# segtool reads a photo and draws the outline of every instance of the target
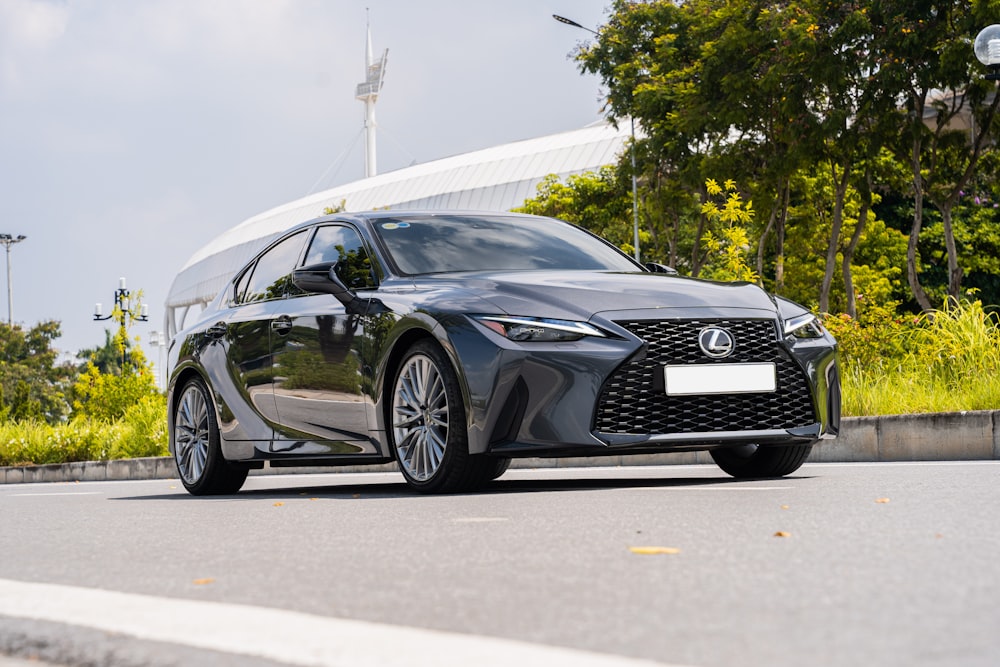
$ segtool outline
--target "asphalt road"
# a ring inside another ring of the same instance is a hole
[[[737,483],[710,466],[684,466],[510,471],[485,493],[430,497],[411,494],[396,474],[253,476],[239,495],[210,499],[191,498],[176,480],[0,486],[0,653],[58,664],[155,665],[423,665],[472,664],[772,666],[829,665],[1000,665],[1000,462],[805,465],[793,478]]]

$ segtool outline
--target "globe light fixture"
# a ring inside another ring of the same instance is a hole
[[[1000,25],[994,24],[983,29],[977,36],[974,43],[974,51],[978,60],[988,67],[990,71],[985,78],[989,80],[1000,80]]]

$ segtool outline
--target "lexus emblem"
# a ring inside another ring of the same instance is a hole
[[[699,333],[698,340],[699,346],[705,355],[712,358],[723,358],[732,354],[735,348],[735,341],[731,333],[725,329],[718,327],[707,327]]]

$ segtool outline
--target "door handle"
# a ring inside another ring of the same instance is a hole
[[[280,335],[285,335],[292,331],[293,326],[291,318],[286,315],[276,319],[271,322],[271,330]]]

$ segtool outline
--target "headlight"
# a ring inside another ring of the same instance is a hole
[[[812,339],[824,337],[824,329],[816,316],[810,313],[806,313],[786,320],[783,322],[784,333],[786,336],[790,335],[802,339]]]
[[[473,318],[495,332],[513,341],[526,342],[550,342],[575,341],[588,336],[597,337],[606,337],[605,333],[589,324],[583,322],[541,318],[509,316],[494,316],[480,315]]]

